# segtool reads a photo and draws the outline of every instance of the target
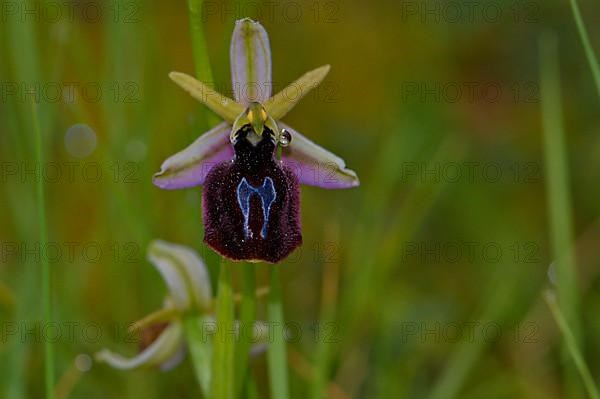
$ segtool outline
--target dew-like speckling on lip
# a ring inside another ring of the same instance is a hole
[[[70,155],[79,158],[85,158],[91,155],[95,151],[97,143],[97,139],[95,131],[89,126],[87,124],[79,123],[69,127],[64,137],[65,148]]]

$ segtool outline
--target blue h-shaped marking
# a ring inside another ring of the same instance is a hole
[[[251,196],[255,194],[259,196],[261,200],[263,212],[263,224],[260,235],[263,239],[266,238],[270,209],[276,198],[276,193],[272,179],[270,177],[266,177],[263,182],[262,186],[254,187],[248,183],[246,179],[242,178],[237,188],[237,197],[239,205],[244,217],[244,230],[246,238],[250,238],[252,234],[249,228],[250,200]]]

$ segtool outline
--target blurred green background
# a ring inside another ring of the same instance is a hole
[[[248,16],[261,22],[270,34],[275,87],[281,88],[311,68],[330,63],[333,69],[320,88],[306,97],[285,119],[294,128],[344,158],[361,179],[361,187],[341,192],[302,187],[303,247],[282,264],[285,319],[301,326],[302,336],[289,344],[292,397],[318,397],[315,386],[326,380],[327,398],[550,398],[585,397],[570,359],[562,352],[561,335],[541,295],[557,281],[553,232],[565,243],[572,237],[576,263],[566,263],[577,279],[568,316],[593,375],[600,375],[599,227],[600,129],[598,122],[598,95],[567,1],[295,1],[205,2],[205,32],[214,80],[219,89],[230,89],[229,43],[235,19]],[[160,277],[144,257],[149,240],[159,238],[191,246],[203,255],[215,279],[219,258],[202,244],[201,188],[162,192],[150,182],[164,158],[185,147],[207,128],[206,110],[167,78],[168,71],[194,72],[186,2],[120,1],[76,2],[71,16],[63,2],[3,1],[0,41],[0,155],[1,159],[0,230],[0,397],[43,397],[43,340],[54,333],[42,326],[40,249],[50,260],[54,317],[59,334],[54,344],[60,397],[113,397],[182,398],[201,397],[188,359],[170,373],[154,370],[123,372],[88,360],[102,346],[134,354],[137,340],[127,333],[127,325],[160,306],[166,290]],[[540,72],[553,58],[539,62],[539,39],[545,34],[557,41],[560,75],[550,76],[563,93],[554,96],[563,114],[565,167],[544,150]],[[53,245],[40,248],[35,190],[37,178],[45,182],[49,240]],[[580,2],[593,44],[598,44],[600,10],[594,0]],[[35,162],[32,98],[36,103],[46,162]],[[260,397],[268,396],[264,353],[252,360]],[[554,182],[571,203],[553,199],[549,186]],[[259,280],[264,286],[269,265],[259,265]],[[559,167],[559,176],[550,175],[545,160]],[[552,203],[563,224],[550,218]],[[264,301],[260,301],[259,316],[264,317]]]

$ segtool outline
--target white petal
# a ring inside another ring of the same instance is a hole
[[[181,345],[170,357],[160,364],[160,369],[163,371],[169,371],[173,369],[179,365],[185,358],[187,353],[187,345]]]
[[[105,362],[115,368],[126,370],[142,367],[148,367],[159,366],[176,354],[183,342],[183,331],[181,323],[175,322],[167,327],[159,336],[156,340],[137,355],[129,358],[105,349],[99,352],[95,355],[96,361]]]
[[[207,270],[202,260],[195,251],[185,246],[170,243],[160,240],[156,240],[149,244],[148,254],[148,258],[160,272],[168,287],[171,299],[176,307],[182,310],[186,310],[193,306],[205,310],[210,308],[212,300],[212,291]]]

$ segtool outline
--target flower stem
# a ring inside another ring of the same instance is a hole
[[[243,272],[243,282],[242,301],[240,311],[240,324],[239,328],[240,340],[237,348],[235,378],[236,376],[236,398],[244,397],[243,393],[249,376],[249,354],[251,343],[245,333],[249,333],[251,326],[255,323],[256,313],[256,287],[255,266],[251,263],[247,263],[242,266]]]
[[[579,319],[580,303],[577,268],[574,247],[574,238],[570,190],[569,163],[561,100],[558,44],[556,36],[550,33],[544,33],[539,40],[540,91],[545,168],[547,205],[552,253],[556,272],[559,306],[572,331],[576,342],[581,343],[581,323]],[[574,368],[570,362],[567,347],[562,351],[565,359],[565,396],[570,397],[580,396],[581,387]]]
[[[213,81],[204,32],[202,8],[203,10],[203,0],[188,0],[188,5],[193,56],[195,68],[196,77],[200,80],[205,83],[211,84]],[[207,127],[215,125],[220,121],[214,114],[202,108],[203,115],[206,119]]]
[[[184,326],[188,343],[190,355],[193,364],[196,377],[205,398],[210,397],[211,381],[212,378],[211,371],[212,341],[205,335],[203,328],[205,324],[213,323],[209,316],[194,316],[184,318]]]
[[[221,264],[218,285],[218,289],[216,309],[217,331],[214,342],[214,349],[212,363],[212,385],[211,389],[212,393],[211,398],[218,399],[233,399],[234,395],[234,348],[235,335],[232,278],[231,266],[227,260],[222,259]]]
[[[282,300],[282,293],[280,277],[280,270],[278,266],[272,266],[270,269],[270,292],[267,310],[269,320],[272,324],[274,333],[269,343],[268,354],[268,369],[270,381],[271,397],[277,399],[289,399],[286,345],[284,334],[284,322]]]
[[[50,270],[48,259],[46,256],[42,256],[42,295],[44,322],[47,326],[52,320],[52,300]],[[47,245],[47,232],[44,185],[44,179],[38,179],[37,183],[36,192],[38,213],[39,233],[40,247],[44,249]],[[44,340],[45,360],[45,386],[46,398],[51,399],[55,398],[54,385],[54,378],[55,374],[54,367],[54,349],[52,343],[48,339]],[[39,165],[43,165],[42,139],[37,110],[33,99],[31,103],[33,128],[35,132],[35,148],[36,160]]]

